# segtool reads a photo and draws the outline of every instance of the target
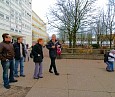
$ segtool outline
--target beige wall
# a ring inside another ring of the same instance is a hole
[[[46,23],[44,23],[44,22],[33,10],[32,12],[32,35],[33,33],[32,39],[33,43],[35,40],[36,42],[38,38],[43,38],[45,42],[46,43],[48,39],[48,35],[46,27]]]

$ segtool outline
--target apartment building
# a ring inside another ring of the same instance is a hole
[[[32,0],[0,0],[0,41],[2,41],[2,39],[1,35],[4,33],[9,33],[12,37],[12,41],[15,42],[17,37],[19,36],[23,36],[24,40],[24,43],[29,44],[31,47],[32,43]]]
[[[32,13],[32,42],[36,42],[38,38],[43,38],[45,42],[46,43],[48,39],[49,36],[48,35],[46,28],[46,23],[44,23],[44,22],[33,10]]]

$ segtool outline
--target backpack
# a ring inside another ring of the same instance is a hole
[[[108,61],[109,53],[111,52],[106,52],[104,55],[104,62],[107,62]]]
[[[32,46],[32,49],[30,53],[30,58],[33,58],[33,50],[32,52],[33,48]]]

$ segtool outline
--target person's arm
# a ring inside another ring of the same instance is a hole
[[[114,55],[110,53],[109,53],[108,57],[115,58],[115,55]]]
[[[16,51],[16,43],[13,44],[14,50],[15,53]]]
[[[1,42],[0,44],[0,60],[4,59],[3,58],[3,46]]]
[[[38,51],[37,53],[38,49],[37,45],[34,45],[32,49],[32,53],[34,57],[37,57],[38,55]]]
[[[61,48],[61,44],[58,42],[60,41],[57,42],[58,46],[57,44],[58,48]]]
[[[52,49],[51,41],[50,43],[49,41],[46,45],[46,48],[50,50]]]

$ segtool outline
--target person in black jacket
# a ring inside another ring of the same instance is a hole
[[[52,36],[52,39],[48,42],[46,46],[47,48],[48,50],[49,48],[49,56],[51,60],[51,64],[49,70],[50,73],[54,73],[52,71],[52,67],[53,67],[55,75],[59,75],[59,73],[57,71],[55,61],[57,54],[57,48],[61,48],[61,43],[60,45],[59,41],[56,40],[56,35],[54,33]]]
[[[20,75],[21,77],[25,77],[24,72],[24,57],[26,56],[25,49],[25,45],[21,42],[23,41],[23,37],[18,37],[17,40],[16,44],[15,42],[14,44],[15,58],[15,66],[14,73],[15,77],[19,77],[18,72],[18,66],[20,63]]]
[[[42,38],[39,38],[37,42],[39,43],[36,43],[33,47],[32,52],[33,56],[33,60],[35,63],[34,77],[33,75],[34,79],[36,79],[43,78],[42,71],[43,68],[42,68],[43,54],[43,49],[42,51],[44,42]]]

